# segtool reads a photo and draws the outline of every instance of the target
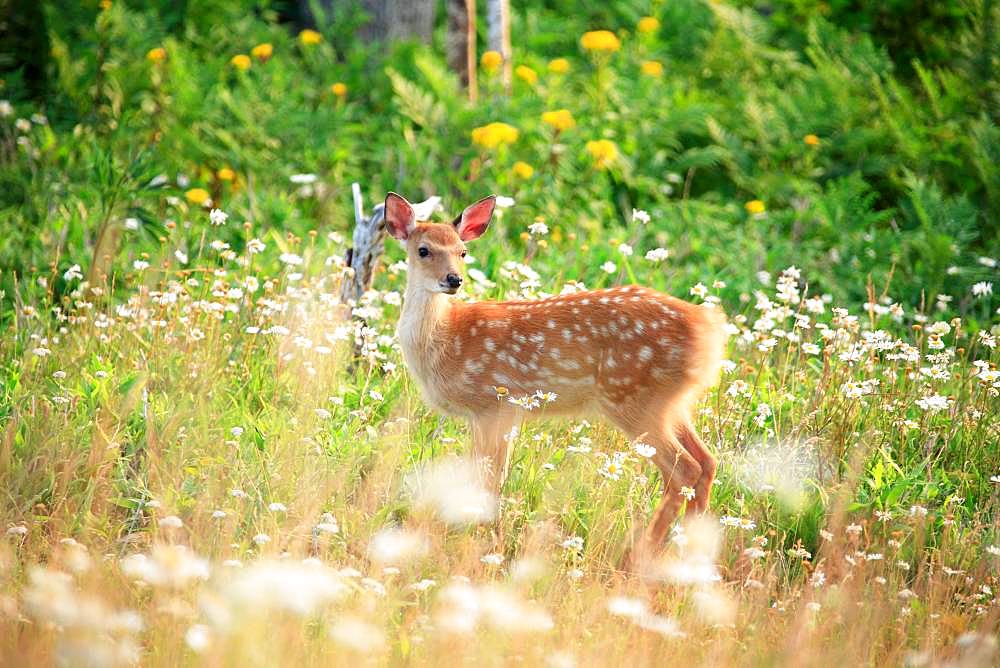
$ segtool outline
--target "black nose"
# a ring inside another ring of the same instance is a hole
[[[446,280],[449,287],[454,288],[458,288],[462,283],[463,279],[459,276],[455,274],[451,273],[446,276]]]

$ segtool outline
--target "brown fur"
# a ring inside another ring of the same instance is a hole
[[[653,459],[664,479],[663,496],[650,525],[634,546],[640,558],[651,553],[662,543],[684,500],[681,487],[695,488],[694,511],[706,510],[717,461],[694,431],[692,408],[707,388],[715,383],[725,347],[724,315],[716,308],[694,305],[638,285],[523,301],[467,303],[449,300],[442,287],[447,274],[461,272],[464,244],[454,226],[436,224],[411,225],[404,233],[410,273],[398,334],[407,364],[428,403],[442,412],[471,420],[475,458],[485,463],[497,492],[507,473],[509,450],[505,434],[522,420],[555,415],[603,415],[632,439],[641,440],[657,448]],[[537,392],[555,392],[556,400],[528,411],[507,400]],[[419,257],[419,247],[429,248],[430,257]]]

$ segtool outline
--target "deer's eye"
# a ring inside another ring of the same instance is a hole
[[[464,258],[467,256],[467,251],[463,250],[461,253],[461,257]]]
[[[418,253],[420,257],[427,257],[431,254],[430,253],[429,249],[426,247],[421,247],[418,249]]]

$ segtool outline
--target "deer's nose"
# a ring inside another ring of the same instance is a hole
[[[450,288],[458,288],[462,284],[463,280],[461,277],[453,273],[449,273],[446,277],[446,282]]]

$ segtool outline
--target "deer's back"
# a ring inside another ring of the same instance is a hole
[[[644,287],[629,286],[557,296],[537,301],[491,302],[455,305],[432,346],[433,362],[425,367],[427,377],[422,380],[437,407],[451,413],[476,413],[498,407],[497,390],[514,398],[541,392],[557,393],[557,401],[545,407],[545,414],[586,412],[588,405],[613,403],[638,396],[651,397],[696,386],[710,367],[721,359],[722,315]]]

